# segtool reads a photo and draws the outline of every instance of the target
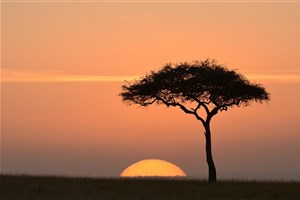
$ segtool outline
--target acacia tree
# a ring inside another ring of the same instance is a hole
[[[210,123],[213,117],[218,113],[226,110],[231,107],[238,106],[247,106],[253,101],[262,103],[269,100],[269,94],[262,85],[251,83],[242,75],[233,70],[229,70],[223,65],[219,64],[213,60],[208,59],[203,61],[196,61],[192,63],[166,64],[160,71],[153,71],[140,79],[132,82],[126,82],[122,87],[122,91],[120,95],[123,101],[132,104],[138,104],[145,107],[154,104],[163,104],[167,106],[178,107],[187,114],[192,115],[203,124],[206,141],[206,160],[208,165],[209,177],[209,182],[216,182],[217,178],[215,165],[213,160],[212,151]]]

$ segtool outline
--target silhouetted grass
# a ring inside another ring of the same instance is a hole
[[[100,200],[105,199],[109,200],[118,199],[126,200],[147,199],[151,199],[155,200],[166,199],[178,200],[185,199],[210,199],[214,200],[225,199],[287,199],[300,199],[300,182],[252,181],[240,181],[236,180],[226,181],[221,181],[214,185],[210,184],[203,180],[169,179],[140,179],[98,178],[84,178],[79,177],[75,178],[69,177],[43,176],[15,175],[9,175],[1,174],[1,200],[11,200],[28,199],[33,200],[37,199],[46,200],[68,199],[72,200],[83,199],[95,199]]]

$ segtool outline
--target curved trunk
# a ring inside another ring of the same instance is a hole
[[[210,127],[209,124],[206,124],[205,127],[206,146],[206,159],[208,166],[209,175],[209,179],[208,179],[210,183],[215,183],[217,181],[216,170],[213,159],[212,154],[211,137]]]

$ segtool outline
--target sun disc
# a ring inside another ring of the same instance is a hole
[[[186,175],[184,171],[173,163],[158,159],[145,159],[147,160],[142,160],[131,165],[124,170],[120,175],[122,177],[185,177]]]

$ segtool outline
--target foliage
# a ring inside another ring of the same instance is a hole
[[[207,114],[213,116],[219,111],[226,110],[230,107],[243,105],[246,106],[252,101],[261,102],[269,100],[269,95],[261,85],[254,83],[250,83],[245,77],[234,70],[229,70],[223,65],[217,63],[215,60],[208,60],[201,61],[196,61],[192,63],[167,64],[160,70],[151,72],[139,80],[128,82],[122,86],[122,91],[120,94],[124,101],[130,104],[138,104],[142,106],[147,106],[155,103],[160,104],[164,104],[168,106],[178,106],[186,113],[195,115],[198,120],[205,122],[205,120],[198,115],[197,111],[202,107],[204,108]],[[189,109],[184,105],[193,103],[196,103],[195,107]]]

